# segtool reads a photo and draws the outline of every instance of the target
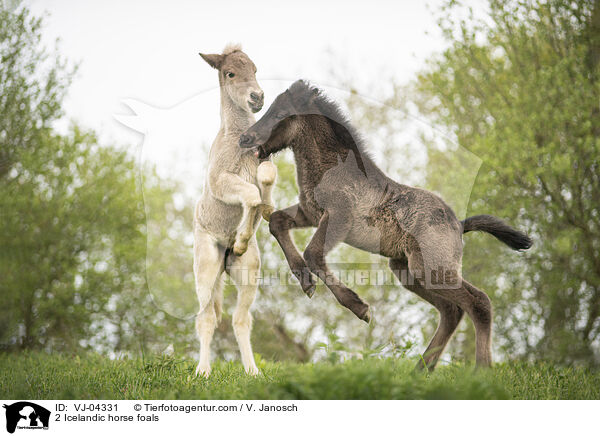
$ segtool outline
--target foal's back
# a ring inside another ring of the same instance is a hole
[[[462,255],[462,227],[454,212],[440,197],[429,191],[401,184],[388,177],[374,162],[369,155],[349,135],[337,133],[324,116],[314,115],[305,120],[309,128],[293,147],[296,158],[301,204],[303,211],[316,227],[325,210],[341,208],[349,212],[342,217],[352,222],[344,242],[359,249],[392,258],[404,257],[418,249],[434,250],[436,243],[445,248],[446,253],[444,263],[458,264]],[[344,223],[331,223],[332,227]]]

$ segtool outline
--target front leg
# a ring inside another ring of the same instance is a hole
[[[283,251],[292,272],[299,281],[303,290],[309,298],[315,293],[315,280],[291,238],[289,232],[290,229],[297,228],[304,228],[313,226],[302,211],[298,203],[285,209],[273,212],[270,218],[269,227],[271,234],[275,237]]]
[[[262,202],[259,189],[256,185],[246,182],[236,174],[225,172],[219,175],[215,183],[210,184],[211,191],[213,195],[220,200],[228,204],[238,204],[242,206],[243,212],[240,226],[234,244],[234,254],[241,255],[246,251],[249,241],[253,234],[254,228],[254,220],[257,212],[257,208]]]
[[[322,280],[335,296],[339,303],[350,310],[359,318],[369,323],[371,318],[369,305],[364,302],[356,293],[344,285],[329,269],[325,261],[326,254],[340,242],[344,240],[352,224],[351,217],[347,208],[341,207],[336,209],[325,211],[320,221],[317,229],[304,253],[304,259],[309,269]]]
[[[261,197],[261,204],[256,207],[252,207],[244,211],[242,222],[233,247],[234,254],[241,256],[247,249],[249,240],[254,235],[255,229],[256,218],[258,214],[262,214],[262,217],[267,221],[269,221],[274,208],[272,204],[271,193],[277,174],[277,168],[271,161],[265,161],[260,164],[257,169],[257,181]]]
[[[233,248],[233,251],[236,256],[240,256],[244,254],[248,247],[248,243],[254,233],[255,228],[254,224],[257,214],[259,213],[260,205],[253,207],[244,207],[244,210],[242,218],[242,222],[237,232]]]
[[[270,217],[274,209],[274,208],[271,196],[272,189],[275,183],[277,175],[277,167],[270,161],[264,161],[257,167],[257,180],[261,195],[262,203],[261,207],[262,211],[262,216],[266,221],[270,221]]]

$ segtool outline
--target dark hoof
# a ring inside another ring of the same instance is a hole
[[[366,310],[363,311],[362,315],[358,315],[359,318],[369,324],[371,320],[371,315],[370,308],[367,304],[366,306]]]
[[[293,272],[296,277],[299,281],[302,289],[306,295],[311,299],[314,294],[316,289],[316,285],[315,280],[311,272],[306,268],[299,270],[294,270]]]
[[[353,313],[360,319],[368,323],[370,322],[371,318],[370,306],[361,299],[355,292],[348,288],[343,288],[336,296],[338,300],[343,306],[347,308]]]
[[[313,283],[314,284],[310,284],[307,286],[302,286],[302,288],[305,294],[311,299],[314,294],[316,289],[316,285]]]

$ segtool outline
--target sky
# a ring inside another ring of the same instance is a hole
[[[197,1],[109,0],[101,1],[31,0],[27,2],[35,14],[48,13],[44,35],[47,45],[60,38],[59,51],[69,59],[80,63],[79,71],[65,103],[66,117],[98,131],[102,139],[121,143],[140,142],[140,136],[116,121],[112,114],[129,112],[120,102],[124,99],[135,99],[160,108],[171,108],[217,86],[217,74],[198,56],[198,52],[220,52],[228,42],[240,43],[258,67],[257,81],[277,80],[284,84],[302,77],[321,85],[341,87],[340,78],[331,75],[332,68],[353,78],[353,85],[360,93],[369,94],[373,84],[386,86],[380,82],[391,77],[401,82],[411,79],[431,54],[442,49],[444,44],[435,24],[434,11],[439,9],[440,0],[419,1],[306,1],[293,3],[278,1],[228,1],[206,2]],[[202,119],[204,114],[218,113],[218,100],[213,104],[200,105],[197,118]],[[199,135],[212,142],[219,125],[207,124]],[[266,105],[276,96],[266,94]]]

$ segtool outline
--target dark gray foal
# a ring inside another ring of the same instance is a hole
[[[476,360],[478,365],[489,366],[491,362],[492,307],[488,296],[461,277],[462,234],[474,230],[488,232],[515,250],[528,249],[532,244],[530,238],[495,217],[487,215],[475,216],[460,222],[449,206],[439,197],[428,191],[400,184],[389,178],[377,167],[366,152],[360,138],[335,104],[329,100],[318,90],[298,80],[287,90],[279,95],[263,117],[240,137],[240,147],[250,149],[261,159],[287,147],[292,149],[296,163],[300,203],[273,213],[270,220],[270,230],[280,244],[292,271],[299,280],[303,290],[310,298],[315,290],[314,275],[324,281],[340,303],[366,322],[370,320],[369,306],[330,271],[325,260],[326,254],[340,242],[390,258],[390,267],[404,286],[436,307],[440,314],[439,326],[424,355],[424,362],[432,370],[465,312],[472,318],[476,331]],[[317,226],[316,233],[301,256],[290,237],[289,229]]]

